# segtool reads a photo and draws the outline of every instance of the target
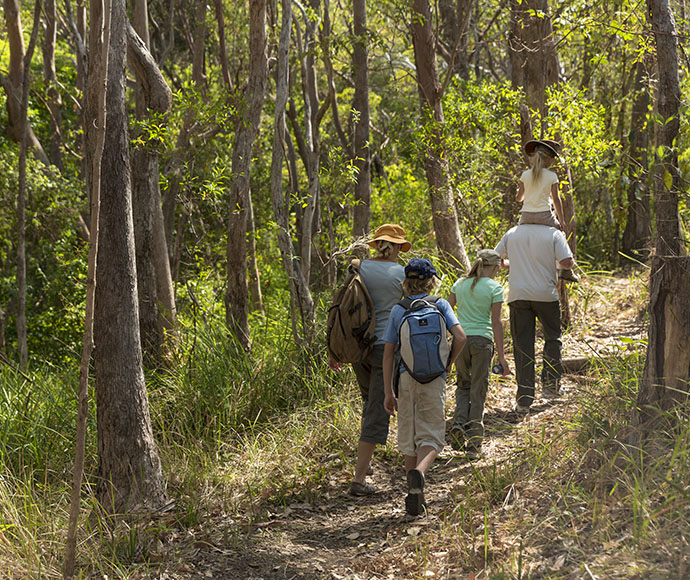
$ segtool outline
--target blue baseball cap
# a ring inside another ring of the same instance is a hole
[[[407,278],[424,279],[429,279],[437,275],[436,269],[428,259],[415,257],[411,259],[405,267],[405,274]]]

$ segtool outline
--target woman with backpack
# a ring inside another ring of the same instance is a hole
[[[402,283],[405,278],[404,268],[397,261],[399,254],[408,251],[411,247],[411,243],[405,239],[405,230],[397,224],[384,224],[377,229],[373,237],[367,244],[375,250],[375,257],[361,261],[359,272],[373,302],[376,326],[374,347],[365,358],[353,365],[363,400],[363,410],[355,471],[348,493],[354,496],[366,496],[376,492],[374,486],[366,483],[366,475],[372,473],[371,461],[376,445],[385,445],[387,441],[390,415],[384,409],[383,359],[384,343],[382,338],[392,309],[403,296]],[[332,358],[329,358],[329,366],[334,370],[339,370],[341,365]]]

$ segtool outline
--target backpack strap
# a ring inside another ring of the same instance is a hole
[[[426,303],[431,306],[438,308],[436,303],[440,298],[439,296],[431,295],[427,295],[422,298],[418,298],[412,299],[411,297],[407,297],[397,303],[399,305],[405,309],[406,313],[409,312],[413,304],[418,301],[422,301]],[[416,311],[419,308],[415,308]]]
[[[349,274],[354,272],[359,273],[360,269],[361,261],[360,259],[352,259],[348,269]]]

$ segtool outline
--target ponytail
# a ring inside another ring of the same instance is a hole
[[[473,292],[474,289],[479,280],[482,276],[484,265],[482,258],[478,258],[474,263],[468,273],[466,278],[474,278],[471,285],[471,291]]]
[[[542,145],[537,145],[531,158],[531,164],[532,178],[533,182],[537,182],[540,179],[543,168],[548,167],[554,158],[550,150]]]

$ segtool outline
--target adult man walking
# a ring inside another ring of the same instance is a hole
[[[527,414],[535,396],[535,340],[536,320],[541,321],[544,337],[542,380],[542,395],[549,400],[560,396],[559,383],[562,370],[560,306],[557,291],[558,273],[557,268],[570,269],[574,266],[573,255],[562,232],[555,228],[536,224],[526,224],[511,228],[503,237],[495,249],[503,259],[503,266],[509,268],[509,292],[510,324],[515,360],[517,386],[517,404],[516,411],[520,414]]]

